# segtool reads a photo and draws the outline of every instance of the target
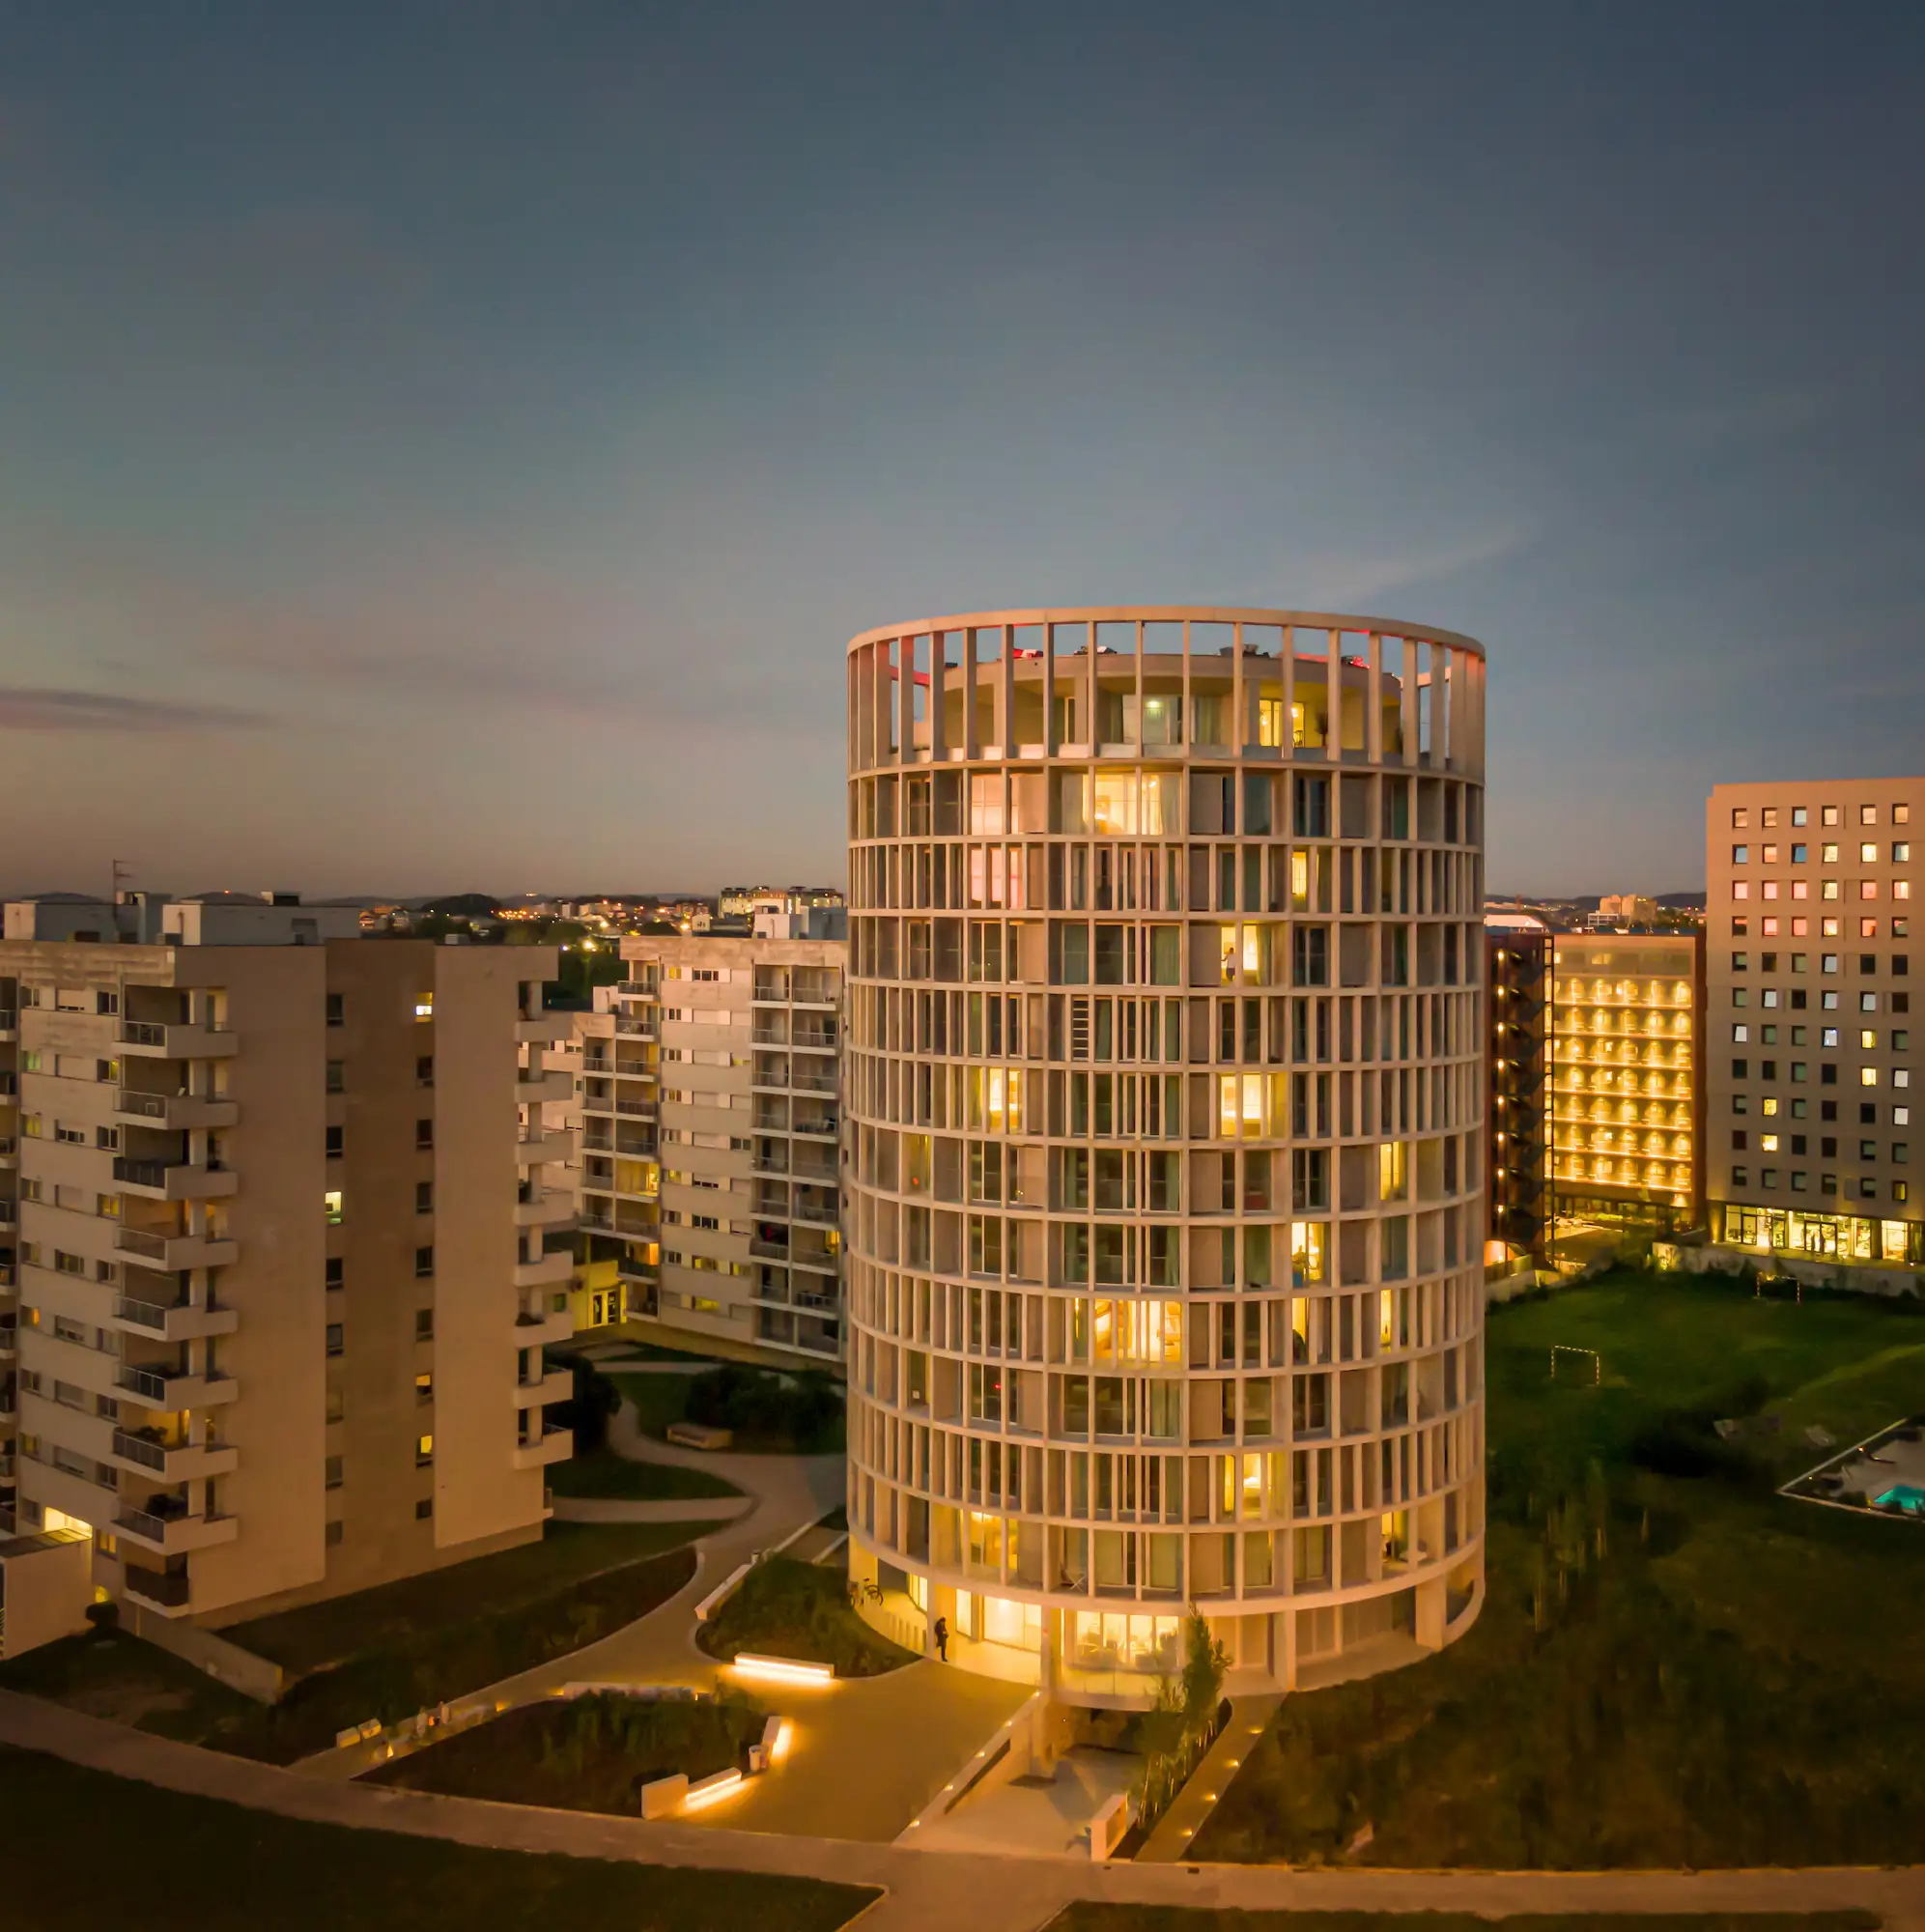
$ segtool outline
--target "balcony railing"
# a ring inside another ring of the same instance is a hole
[[[117,1318],[158,1332],[164,1332],[167,1324],[167,1317],[173,1308],[189,1306],[184,1301],[172,1304],[157,1304],[128,1297],[122,1296],[116,1298],[115,1309]]]
[[[184,1572],[179,1574],[156,1572],[128,1562],[124,1568],[124,1585],[130,1594],[164,1607],[183,1607],[189,1602],[190,1579]]]
[[[119,1031],[119,1038],[122,1043],[151,1046],[165,1046],[168,1029],[164,1024],[130,1021],[124,1021]]]
[[[152,1234],[123,1225],[116,1232],[116,1247],[124,1252],[156,1261],[165,1259],[169,1237]]]
[[[785,1083],[793,1090],[807,1093],[835,1094],[837,1090],[837,1080],[834,1074],[826,1075],[794,1069]]]
[[[115,1455],[157,1471],[164,1471],[168,1453],[167,1446],[118,1429],[113,1432],[112,1448]]]

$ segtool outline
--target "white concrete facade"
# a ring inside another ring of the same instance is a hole
[[[866,632],[849,646],[850,1035],[845,1063],[852,1573],[882,1587],[878,1619],[948,1626],[950,1661],[1044,1685],[1078,1702],[1146,1702],[1190,1604],[1207,1613],[1244,1684],[1293,1685],[1395,1662],[1460,1634],[1481,1604],[1483,1556],[1483,649],[1470,639],[1403,623],[1290,611],[1118,608],[978,613]]]

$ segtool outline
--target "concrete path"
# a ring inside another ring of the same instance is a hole
[[[1231,1698],[1231,1714],[1223,1733],[1217,1738],[1137,1855],[1137,1862],[1175,1862],[1185,1858],[1190,1842],[1212,1811],[1249,1748],[1253,1747],[1282,1701],[1280,1692]]]
[[[713,1689],[718,1665],[694,1643],[694,1605],[738,1566],[805,1530],[844,1501],[845,1464],[843,1457],[791,1458],[716,1454],[681,1449],[656,1441],[641,1432],[632,1407],[625,1404],[609,1424],[609,1447],[632,1459],[708,1470],[747,1492],[748,1509],[695,1544],[696,1567],[690,1583],[652,1612],[594,1643],[492,1686],[478,1687],[448,1703],[461,1704],[479,1698],[511,1706],[552,1694],[569,1682],[657,1683]],[[387,1747],[371,1743],[314,1754],[293,1768],[299,1776],[323,1781],[349,1782],[382,1760]],[[725,1514],[715,1501],[693,1499],[691,1516],[667,1520],[715,1520]]]
[[[1481,1914],[1799,1912],[1857,1907],[1881,1914],[1891,1932],[1925,1932],[1925,1871],[1918,1868],[1673,1873],[1410,1873],[1365,1870],[1296,1872],[1282,1867],[1088,1865],[1062,1859],[1002,1859],[987,1872],[982,1851],[956,1854],[838,1839],[789,1837],[491,1804],[376,1786],[326,1782],[153,1736],[15,1693],[0,1691],[0,1741],[106,1772],[300,1820],[394,1831],[460,1843],[674,1865],[785,1873],[888,1888],[888,1898],[863,1921],[863,1932],[1035,1932],[1071,1898],[1270,1910],[1461,1911]]]
[[[744,1516],[756,1508],[756,1499],[750,1496],[703,1497],[663,1499],[574,1498],[555,1496],[551,1509],[556,1520],[599,1523],[615,1522],[648,1523],[722,1521]]]

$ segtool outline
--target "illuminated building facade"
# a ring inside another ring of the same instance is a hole
[[[914,1642],[944,1621],[952,1663],[1039,1684],[1068,1701],[1146,1704],[1194,1603],[1228,1647],[1236,1683],[1297,1686],[1402,1662],[1467,1630],[1483,1598],[1483,649],[1467,638],[1378,620],[1284,612],[1128,608],[978,614],[863,634],[849,649],[850,1036],[845,1062],[851,1571],[882,1591],[863,1611]]]
[[[1707,823],[1709,973],[1713,1038],[1709,1087],[1710,1185],[1713,1237],[1760,1253],[1907,1269],[1925,1265],[1925,1225],[1913,1165],[1910,975],[1914,828],[1925,823],[1925,778],[1720,785],[1710,796]]]
[[[1490,1025],[1487,1046],[1486,1114],[1488,1156],[1486,1267],[1494,1272],[1516,1264],[1547,1263],[1554,1216],[1549,1136],[1551,1100],[1549,1050],[1553,1011],[1553,940],[1542,923],[1527,915],[1502,915],[1486,923],[1486,979]]]
[[[1560,1216],[1634,1224],[1673,1233],[1701,1225],[1703,1199],[1703,1142],[1697,1112],[1704,1090],[1704,954],[1702,934],[1560,934],[1553,941],[1550,1161]]]

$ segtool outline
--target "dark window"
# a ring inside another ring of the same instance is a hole
[[[416,1083],[419,1088],[433,1088],[435,1079],[435,1067],[433,1056],[423,1056],[416,1059]]]
[[[328,1357],[343,1355],[345,1348],[343,1323],[329,1323],[326,1329],[326,1349]]]
[[[1791,1151],[1794,1155],[1804,1155],[1807,1151],[1807,1137],[1800,1134],[1791,1136]]]
[[[1833,1100],[1826,1100],[1821,1102],[1821,1119],[1826,1122],[1835,1122],[1837,1118],[1837,1102]]]
[[[432,1245],[416,1247],[414,1262],[414,1270],[416,1278],[432,1276],[435,1270],[435,1252]]]
[[[333,1456],[325,1460],[325,1488],[328,1490],[338,1490],[344,1486],[343,1457]]]
[[[1737,1129],[1732,1131],[1732,1151],[1743,1151],[1747,1150],[1747,1135],[1746,1130]]]
[[[431,1212],[433,1206],[433,1182],[426,1180],[416,1182],[415,1191],[415,1209],[417,1213],[424,1214]]]
[[[1859,1144],[1859,1158],[1862,1163],[1876,1163],[1878,1156],[1878,1146],[1875,1140],[1861,1140]]]
[[[1826,1195],[1835,1196],[1838,1191],[1837,1178],[1835,1174],[1826,1173],[1821,1176],[1821,1192]]]
[[[325,1545],[328,1547],[338,1547],[343,1542],[344,1524],[340,1520],[332,1520],[325,1524]]]
[[[416,1151],[425,1151],[432,1150],[434,1143],[434,1122],[430,1119],[416,1121]]]
[[[1823,1156],[1826,1158],[1832,1158],[1836,1157],[1838,1147],[1837,1137],[1831,1136],[1824,1136],[1821,1140],[1821,1151]]]
[[[1821,1065],[1821,1084],[1835,1086],[1837,1082],[1837,1067],[1835,1064],[1826,1063]]]
[[[1761,954],[1761,972],[1771,973],[1777,971],[1778,957],[1776,952],[1767,952]]]
[[[1761,1063],[1761,1079],[1768,1082],[1775,1081],[1777,1077],[1777,1063],[1773,1060],[1767,1060]]]
[[[1909,954],[1899,953],[1892,956],[1891,965],[1891,971],[1894,977],[1907,977],[1909,973]]]
[[[1877,1124],[1878,1111],[1876,1103],[1860,1103],[1860,1125],[1866,1125]]]
[[[416,1501],[414,1508],[415,1520],[426,1520],[431,1519],[433,1515],[433,1498],[421,1498]]]
[[[343,1156],[345,1127],[331,1124],[325,1129],[325,1155],[328,1158],[337,1158]]]
[[[1875,975],[1877,971],[1877,958],[1875,954],[1859,954],[1859,970],[1861,975]]]
[[[344,1023],[344,996],[339,993],[330,993],[326,995],[326,1024],[330,1027],[338,1027]]]
[[[1732,1062],[1732,1079],[1737,1080],[1742,1080],[1748,1077],[1748,1061],[1741,1058],[1734,1058]]]
[[[331,1094],[338,1094],[345,1091],[345,1063],[336,1059],[326,1062],[326,1090]]]
[[[344,1283],[344,1261],[340,1258],[327,1258],[325,1263],[325,1282],[327,1289],[340,1289]]]
[[[428,1340],[434,1337],[434,1312],[431,1307],[416,1310],[415,1324],[416,1340]]]

